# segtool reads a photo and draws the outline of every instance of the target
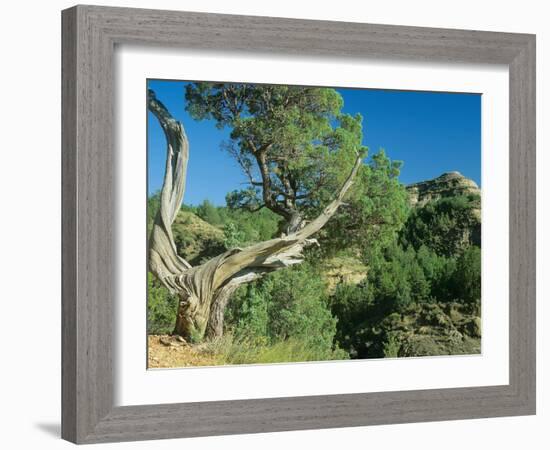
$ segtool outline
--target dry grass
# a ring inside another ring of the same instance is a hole
[[[234,342],[232,336],[228,335],[211,342],[199,344],[189,344],[181,342],[177,338],[165,335],[149,335],[148,340],[148,368],[165,368],[249,364],[264,364],[315,361],[348,359],[348,355],[341,350],[337,350],[322,354],[310,348],[301,341],[289,340],[278,342],[271,345],[261,345],[249,342]]]

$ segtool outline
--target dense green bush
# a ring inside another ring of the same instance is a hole
[[[456,256],[460,254],[467,248],[472,245],[480,246],[480,228],[481,224],[479,215],[480,201],[479,196],[469,195],[444,198],[429,202],[423,206],[412,210],[400,234],[400,242],[405,247],[411,246],[416,249],[425,246],[434,251],[439,255],[448,256]]]
[[[353,250],[357,254],[361,254],[368,264],[384,248],[395,240],[395,235],[402,226],[407,216],[409,210],[407,193],[403,184],[399,182],[398,177],[400,172],[401,162],[392,160],[381,150],[369,158],[355,179],[353,188],[347,196],[345,203],[331,219],[321,230],[318,237],[321,244],[321,252],[327,256],[337,254],[343,249]],[[319,210],[333,198],[336,187],[325,192],[322,200],[319,204]],[[344,181],[340,180],[334,186],[339,186]]]
[[[334,345],[333,341],[336,330],[336,321],[329,308],[325,285],[321,274],[311,263],[304,264],[270,274],[263,279],[242,288],[234,295],[226,315],[226,326],[238,341],[256,342],[261,345],[272,345],[292,339],[295,343],[299,341],[303,349],[308,349],[308,353],[317,355],[317,359],[326,359],[332,357]]]
[[[219,209],[215,206],[208,200],[204,200],[201,204],[196,207],[196,213],[200,218],[214,226],[218,226],[222,224],[222,218],[220,214]]]
[[[234,224],[235,228],[242,236],[241,238],[242,244],[258,242],[270,239],[274,237],[279,227],[280,218],[270,210],[264,208],[258,211],[253,212],[245,210],[233,209],[226,207],[219,208],[224,226],[229,223]]]
[[[469,305],[479,312],[481,281],[481,253],[479,248],[475,246],[469,247],[457,257],[438,256],[435,252],[422,245],[416,252],[412,246],[405,249],[400,245],[393,243],[381,253],[370,268],[367,278],[358,285],[340,284],[330,299],[331,310],[334,316],[338,318],[336,337],[337,344],[355,358],[394,356],[397,347],[394,326],[397,321],[407,321],[403,317],[409,315],[416,305],[461,303]],[[433,342],[429,339],[416,339],[416,342]],[[409,353],[415,350],[409,348]]]
[[[432,263],[427,254],[423,254],[422,266],[417,258],[417,254],[411,247],[405,250],[395,242],[383,251],[380,257],[372,262],[372,266],[368,278],[368,284],[376,301],[384,304],[386,308],[392,310],[402,308],[413,302],[423,302],[430,299],[430,279],[426,276],[433,275]]]
[[[480,302],[481,296],[481,251],[477,246],[472,246],[465,250],[463,254],[457,259],[455,271],[452,278],[455,298],[466,303],[476,303]]]
[[[147,312],[147,328],[148,334],[169,334],[173,331],[175,323],[178,301],[177,296],[173,295],[155,279],[151,273],[148,273],[148,291],[147,299],[148,303]]]
[[[223,230],[224,234],[224,238],[223,242],[226,249],[230,249],[238,247],[244,243],[246,239],[245,233],[241,230],[238,229],[237,225],[233,222],[227,222],[224,226]]]

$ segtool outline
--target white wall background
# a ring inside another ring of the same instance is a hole
[[[4,448],[30,448],[36,446],[45,449],[69,448],[69,444],[59,439],[60,389],[60,10],[73,5],[72,1],[54,0],[46,1],[3,2],[0,20],[2,106],[0,110],[1,148],[0,176],[2,203],[0,226],[1,245],[0,270],[1,277],[0,410],[2,427],[0,442]],[[259,1],[248,0],[120,1],[97,2],[104,5],[140,7],[272,16],[533,33],[537,33],[538,223],[538,416],[296,432],[118,444],[117,448],[163,449],[184,447],[191,449],[337,448],[343,446],[377,448],[437,449],[496,448],[500,450],[522,448],[547,449],[550,399],[546,369],[549,361],[548,347],[544,342],[550,322],[549,309],[542,303],[548,288],[547,262],[542,256],[550,252],[550,240],[543,232],[550,227],[548,197],[550,182],[542,178],[550,169],[542,151],[548,144],[548,131],[550,95],[546,84],[549,80],[547,43],[550,39],[545,2],[526,0],[519,2],[464,0],[459,2],[390,0],[383,2],[360,2],[352,0],[299,2],[295,0]]]

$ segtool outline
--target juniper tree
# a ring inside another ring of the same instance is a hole
[[[249,186],[226,196],[229,206],[254,211],[266,207],[283,218],[284,226],[278,237],[242,248],[233,248],[194,268],[178,254],[172,234],[171,226],[181,206],[185,187],[189,145],[183,125],[174,118],[151,90],[148,94],[148,108],[158,120],[164,132],[167,144],[165,173],[160,198],[160,207],[154,221],[149,240],[149,269],[170,292],[180,296],[174,333],[185,337],[196,336],[211,338],[222,334],[225,308],[232,294],[238,286],[255,280],[270,272],[303,262],[305,248],[318,243],[314,237],[336,213],[341,206],[347,209],[347,216],[361,217],[365,213],[376,225],[398,223],[402,209],[399,205],[391,208],[379,198],[405,200],[397,180],[398,166],[385,158],[382,172],[376,164],[363,164],[368,149],[362,145],[362,117],[342,114],[343,99],[335,89],[324,88],[218,83],[193,83],[186,86],[186,108],[196,120],[213,119],[220,128],[230,128],[230,139],[223,146],[237,161],[246,177]],[[373,190],[367,185],[373,181],[380,183],[377,176],[386,184],[375,203],[364,196]],[[357,236],[362,232],[356,227],[371,225],[363,218],[355,223]],[[346,205],[343,200],[346,196],[354,201]],[[350,214],[356,208],[359,214]]]

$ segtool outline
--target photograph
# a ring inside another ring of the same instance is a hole
[[[550,293],[550,240],[543,231],[550,228],[550,157],[545,157],[549,120],[550,30],[544,2],[505,3],[494,0],[446,4],[434,0],[377,2],[289,1],[105,1],[95,4],[32,0],[3,3],[2,40],[4,102],[1,162],[5,217],[2,222],[4,367],[1,398],[5,421],[0,440],[4,449],[66,450],[72,445],[92,445],[92,450],[208,450],[333,450],[341,447],[419,450],[536,450],[549,448],[550,396],[549,307],[540,307]]]
[[[481,354],[481,94],[224,82],[148,79],[146,88],[147,130],[147,368],[284,363]]]

